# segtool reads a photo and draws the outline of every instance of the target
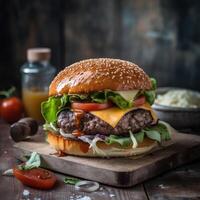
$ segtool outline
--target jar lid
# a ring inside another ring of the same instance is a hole
[[[50,60],[51,54],[51,49],[49,48],[31,48],[27,50],[27,58],[29,62],[42,61],[46,61]]]

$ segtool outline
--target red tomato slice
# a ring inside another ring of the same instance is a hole
[[[134,106],[137,106],[135,107],[143,105],[145,102],[145,97],[143,96],[139,97],[138,99],[134,100]]]
[[[35,188],[42,189],[51,189],[55,184],[56,180],[56,176],[51,172],[45,169],[39,168],[35,168],[28,170],[19,170],[18,168],[14,168],[13,170],[14,172],[14,176],[19,180],[25,185]]]
[[[113,106],[112,105],[111,103],[81,103],[75,102],[73,103],[72,104],[72,109],[76,109],[80,110],[89,111],[101,110],[106,109]]]

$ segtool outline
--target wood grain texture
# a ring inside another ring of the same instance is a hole
[[[171,200],[182,199],[190,199],[194,200],[200,198],[200,163],[196,164],[193,164],[179,168],[179,169],[175,170],[170,173],[163,175],[153,180],[151,180],[145,183],[145,188],[147,192],[149,199],[152,200],[158,199],[162,200],[166,200],[171,199]]]
[[[150,154],[143,157],[136,159],[131,158],[133,157],[121,158],[102,159],[94,158],[87,158],[71,156],[59,157],[49,155],[56,151],[50,147],[42,138],[38,137],[29,141],[20,142],[14,145],[15,149],[15,153],[16,157],[20,159],[25,154],[30,154],[30,152],[35,151],[39,153],[42,157],[44,162],[44,167],[66,174],[75,176],[100,182],[102,183],[119,187],[129,187],[135,185],[155,176],[160,174],[168,170],[194,160],[200,157],[200,137],[193,135],[177,133],[173,133],[172,138],[172,142],[166,143],[165,146],[155,151]]]

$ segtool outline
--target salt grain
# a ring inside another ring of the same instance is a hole
[[[165,186],[162,184],[161,184],[158,186],[162,189],[168,189],[169,187],[170,186]]]
[[[24,190],[23,192],[23,196],[27,196],[31,193],[27,190]]]

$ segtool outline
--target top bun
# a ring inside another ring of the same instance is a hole
[[[127,61],[117,59],[105,58],[98,58],[96,59],[90,59],[77,62],[67,67],[63,70],[55,77],[50,86],[49,91],[49,96],[64,94],[76,94],[93,92],[98,91],[102,91],[108,89],[115,91],[141,90],[147,90],[151,89],[151,83],[150,79],[146,73],[139,67],[135,64]]]

